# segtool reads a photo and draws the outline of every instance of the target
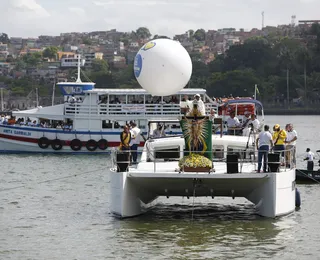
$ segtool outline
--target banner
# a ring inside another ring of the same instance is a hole
[[[195,152],[199,154],[203,155],[212,161],[212,121],[207,117],[185,117],[180,120],[180,124],[183,134],[185,142],[185,151],[190,153]]]
[[[122,104],[122,111],[127,112],[145,112],[146,108],[145,110],[145,105],[143,104]]]

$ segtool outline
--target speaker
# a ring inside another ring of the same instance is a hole
[[[117,172],[123,172],[127,171],[130,161],[130,156],[129,152],[119,152],[121,153],[117,153],[116,157],[117,165]]]
[[[236,173],[240,172],[238,170],[238,155],[236,154],[228,154],[226,159],[227,163],[227,173]]]
[[[269,154],[268,155],[268,168],[270,172],[278,172],[280,165],[280,153],[271,153]]]

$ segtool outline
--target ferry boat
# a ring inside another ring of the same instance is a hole
[[[0,125],[0,152],[5,153],[101,153],[110,152],[110,148],[119,146],[122,126],[134,120],[145,135],[147,120],[161,118],[165,119],[176,118],[183,113],[181,108],[185,96],[192,97],[198,93],[206,104],[207,114],[212,109],[217,109],[217,105],[206,94],[205,89],[184,89],[170,97],[153,97],[143,89],[97,89],[94,82],[82,82],[80,78],[80,66],[78,66],[78,78],[76,82],[65,82],[57,83],[64,97],[64,103],[46,107],[39,106],[32,109],[21,111],[13,111],[12,115],[15,119],[15,123],[5,122]],[[181,132],[179,125],[171,125],[164,131],[175,134]],[[144,140],[141,140],[140,148],[144,146]]]
[[[255,114],[259,108],[262,113],[261,122],[263,127],[263,108],[261,103],[255,99],[241,98],[230,100],[219,103],[211,99],[206,93],[206,89],[186,88],[171,96],[167,97],[151,96],[145,89],[101,89],[95,88],[95,82],[82,82],[80,76],[80,68],[78,64],[78,76],[76,82],[63,82],[57,83],[64,97],[64,103],[45,107],[39,106],[35,108],[22,111],[13,111],[12,115],[15,119],[15,123],[0,124],[0,153],[87,153],[92,154],[110,152],[111,148],[120,146],[120,135],[123,126],[131,121],[135,121],[143,136],[147,134],[147,125],[149,120],[166,119],[175,119],[184,115],[187,103],[191,103],[195,95],[199,94],[205,105],[206,115],[210,115],[213,110],[222,120],[214,133],[219,134],[227,131],[226,121],[231,109],[235,111],[241,123],[245,110]],[[181,134],[181,129],[178,123],[165,125],[165,134]],[[140,151],[144,145],[144,139],[141,137]]]

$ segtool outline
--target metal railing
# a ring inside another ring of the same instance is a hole
[[[180,173],[192,171],[197,172],[205,172],[210,173],[215,171],[214,166],[218,164],[226,164],[226,173],[239,173],[246,172],[243,166],[250,164],[254,167],[249,168],[251,169],[258,170],[259,151],[252,149],[238,148],[234,148],[227,151],[219,150],[213,150],[212,153],[211,167],[203,166],[194,167],[182,165],[182,166],[172,170]],[[144,148],[142,155],[143,159],[139,162],[153,162],[152,172],[161,172],[163,169],[163,163],[160,169],[157,163],[164,162],[180,161],[183,157],[191,154],[187,151],[175,150],[161,150],[153,149],[153,150]],[[267,168],[268,172],[286,171],[291,169],[294,167],[293,148],[282,151],[272,151],[267,153]],[[115,149],[111,151],[112,165],[113,169],[121,172],[124,171],[128,171],[131,164],[130,159],[130,151],[122,151]],[[261,172],[262,172],[264,162],[262,159]],[[203,154],[200,152],[191,152],[195,154]],[[269,154],[273,154],[270,157]]]

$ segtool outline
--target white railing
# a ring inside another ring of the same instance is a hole
[[[154,116],[175,116],[175,117],[183,115],[181,108],[179,104],[101,104],[92,106],[79,103],[72,104],[65,104],[65,115],[70,115],[74,114],[78,115],[99,116],[101,115],[122,116],[138,115],[143,117]],[[211,109],[217,110],[217,106],[210,104],[206,104],[206,114],[209,115]]]

